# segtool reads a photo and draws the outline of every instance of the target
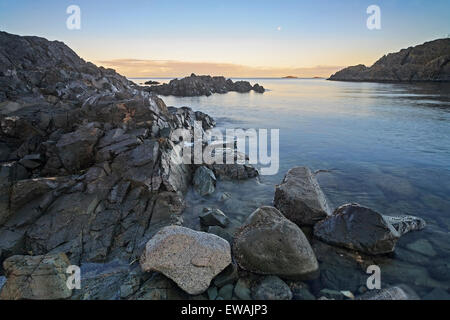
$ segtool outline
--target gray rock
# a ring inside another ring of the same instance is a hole
[[[6,273],[7,281],[0,293],[0,299],[10,300],[29,299],[65,299],[71,297],[72,291],[66,286],[67,277],[66,270],[70,263],[66,255],[62,254],[57,255],[35,256],[13,256],[5,260],[3,265]]]
[[[373,255],[393,252],[396,244],[401,235],[392,224],[389,223],[390,219],[385,219],[385,217],[379,213],[368,208],[355,204],[346,204],[336,209],[333,215],[315,225],[314,230],[314,236],[321,240],[330,244],[340,246]]]
[[[292,293],[288,285],[282,280],[278,277],[274,276],[266,276],[261,279],[252,289],[252,295],[255,300],[292,300]]]
[[[435,263],[431,265],[430,265],[428,269],[430,274],[434,279],[442,281],[449,281],[450,279],[450,264],[448,263]]]
[[[194,188],[199,195],[204,196],[214,193],[215,190],[216,178],[213,172],[209,169],[204,166],[201,166],[196,169],[193,180]]]
[[[261,274],[268,274],[277,275],[284,278],[303,279],[313,278],[317,276],[318,264],[314,253],[307,239],[299,227],[284,217],[276,208],[270,207],[261,207],[251,214],[244,225],[237,231],[234,239],[233,252],[235,258],[240,267],[249,271]]]
[[[251,293],[251,285],[249,280],[247,279],[240,278],[237,282],[234,288],[234,295],[241,300],[252,300]]]
[[[327,200],[320,187],[314,175],[309,168],[303,167],[295,167],[288,171],[281,184],[276,186],[274,202],[274,206],[282,212],[284,216],[295,223],[300,226],[309,225],[313,225],[330,215],[331,211],[328,205]]]
[[[220,288],[228,284],[233,284],[238,278],[238,273],[237,266],[233,263],[231,263],[228,267],[215,277],[213,281],[215,285],[216,286]]]
[[[200,222],[205,226],[219,226],[225,228],[229,225],[230,221],[228,217],[219,209],[209,209],[199,214]]]
[[[141,266],[144,271],[159,271],[177,283],[179,287],[188,293],[193,295],[202,293],[207,290],[210,284],[211,280],[231,263],[231,256],[229,243],[221,238],[207,233],[195,231],[187,228],[175,226],[170,226],[162,229],[147,243],[145,251],[140,260]]]
[[[234,288],[233,284],[228,284],[224,286],[218,291],[218,296],[222,298],[224,299],[222,300],[231,300],[233,294],[233,290]]]
[[[221,227],[217,226],[209,226],[207,232],[213,234],[214,234],[226,240],[230,243],[232,243],[233,239],[233,237],[231,233],[227,230]]]
[[[216,299],[218,295],[218,291],[217,287],[213,286],[209,288],[208,288],[207,292],[209,300],[214,300]]]

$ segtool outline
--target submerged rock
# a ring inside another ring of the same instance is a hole
[[[373,255],[389,253],[394,251],[396,243],[402,234],[390,223],[392,217],[387,218],[381,214],[375,211],[357,204],[345,204],[336,209],[332,215],[314,226],[314,236],[323,241],[330,244],[340,246]],[[408,223],[407,220],[416,225],[416,219],[412,218],[410,219],[402,219],[403,223]],[[416,227],[405,228],[401,230],[412,230]]]
[[[3,264],[7,278],[6,283],[0,293],[0,299],[10,300],[29,299],[64,299],[69,298],[72,294],[72,290],[68,288],[66,283],[67,279],[66,269],[71,264],[65,254],[51,254],[43,256],[13,256],[5,260]]]
[[[230,221],[228,217],[219,209],[212,209],[206,208],[200,215],[199,217],[202,225],[207,226],[219,226],[223,228],[225,228],[229,225]]]
[[[282,212],[284,216],[298,225],[301,226],[313,225],[331,214],[331,210],[328,205],[327,200],[320,187],[314,175],[308,167],[296,167],[289,170],[285,176],[281,184],[276,186],[274,202],[274,206]]]
[[[147,243],[145,250],[140,259],[141,268],[145,271],[157,271],[162,273],[177,283],[179,287],[188,293],[193,295],[205,292],[208,288],[212,279],[217,275],[231,263],[231,258],[230,245],[226,240],[211,234],[195,231],[184,227],[174,226],[170,226],[162,229]]]
[[[266,276],[261,279],[252,289],[252,295],[255,300],[292,300],[292,293],[288,285],[282,280],[278,277],[274,276]]]
[[[418,296],[412,289],[405,285],[398,285],[385,289],[370,291],[356,298],[356,300],[421,300]]]
[[[261,207],[251,214],[244,225],[235,233],[233,248],[234,257],[241,268],[255,273],[276,275],[283,278],[302,279],[314,278],[317,275],[318,265],[315,255],[307,239],[299,227],[284,217],[276,208],[270,207]]]

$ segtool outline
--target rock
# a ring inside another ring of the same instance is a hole
[[[261,207],[251,214],[244,225],[237,231],[234,238],[233,253],[236,260],[241,268],[255,273],[277,275],[284,278],[301,279],[313,278],[317,275],[318,265],[315,255],[307,239],[299,227],[284,217],[276,208],[270,207]]]
[[[377,290],[373,290],[366,293],[356,298],[356,300],[421,300],[417,295],[412,289],[405,285],[399,285],[395,286],[385,289]]]
[[[136,293],[127,299],[134,300],[186,300],[190,297],[183,291],[171,280],[159,273],[154,273],[151,277],[142,284]]]
[[[216,299],[218,295],[218,291],[217,287],[213,286],[214,287],[210,287],[207,291],[208,296],[209,300],[214,300]]]
[[[177,226],[170,226],[162,229],[147,243],[146,248],[140,259],[141,266],[144,271],[159,271],[177,283],[179,287],[188,293],[193,295],[202,293],[207,290],[210,284],[211,280],[231,263],[231,258],[230,247],[228,242],[214,235]]]
[[[233,290],[234,288],[233,284],[228,284],[224,286],[218,291],[218,297],[224,298],[222,299],[224,300],[231,300],[233,294]]]
[[[323,289],[319,291],[319,296],[322,296],[327,298],[331,300],[342,300],[344,299],[344,295],[339,291],[328,289]]]
[[[313,225],[330,215],[331,211],[328,205],[327,200],[320,187],[314,175],[309,168],[303,167],[295,167],[288,171],[281,184],[276,186],[274,202],[274,206],[282,212],[284,216],[295,223],[300,226],[309,225]]]
[[[355,204],[347,204],[339,207],[335,211],[331,216],[315,225],[314,230],[314,236],[323,241],[330,244],[339,246],[373,255],[389,253],[394,251],[397,242],[401,235],[392,224],[389,223],[390,219],[387,219],[379,213],[368,208]]]
[[[219,226],[223,228],[226,228],[229,224],[230,222],[228,217],[219,209],[209,209],[201,213],[199,217],[202,224],[202,225],[207,226]]]
[[[437,253],[433,248],[433,247],[430,242],[425,239],[420,239],[418,240],[417,240],[412,243],[407,244],[406,247],[410,250],[421,254],[429,257],[433,257],[437,255]]]
[[[292,290],[293,298],[293,300],[316,300],[315,296],[306,288],[296,288]]]
[[[426,221],[421,218],[413,216],[392,216],[384,215],[385,220],[386,220],[398,231],[400,235],[403,235],[409,232],[414,231],[418,231],[424,229],[426,226]]]
[[[219,287],[220,288],[228,284],[233,284],[238,278],[238,273],[237,266],[233,263],[232,263],[216,277],[215,277],[213,281],[215,286]]]
[[[199,195],[203,196],[211,194],[215,191],[216,178],[213,172],[209,169],[203,166],[201,166],[196,169],[193,180],[194,188]]]
[[[396,53],[385,55],[370,67],[359,65],[346,68],[332,75],[329,80],[350,81],[402,82],[419,81],[450,81],[450,69],[448,65],[448,54],[450,51],[450,39],[444,38],[424,43],[424,44],[402,50]]]
[[[252,295],[255,300],[292,300],[292,293],[288,285],[278,277],[274,276],[267,276],[261,279],[256,286],[252,288]]]
[[[217,226],[209,226],[207,232],[213,234],[214,234],[224,239],[230,243],[232,243],[233,239],[233,237],[231,233],[221,227]]]
[[[423,297],[423,300],[450,300],[450,294],[446,291],[442,289],[438,288],[435,288]],[[1,283],[0,286],[1,288]]]
[[[55,254],[57,255],[33,256],[13,256],[4,261],[3,265],[6,273],[7,281],[0,294],[0,299],[10,300],[29,299],[65,299],[71,297],[72,291],[66,286],[67,277],[66,270],[70,263],[65,254]]]
[[[450,281],[450,264],[448,263],[432,263],[428,268],[431,277],[437,280],[444,281]]]
[[[250,281],[247,279],[240,278],[237,282],[234,288],[234,295],[241,300],[252,300],[251,294],[251,290]]]
[[[225,79],[224,77],[198,76],[192,73],[191,76],[180,79],[171,80],[168,84],[154,85],[143,89],[151,92],[155,92],[162,95],[185,96],[201,96],[205,95],[208,96],[214,93],[226,93],[230,91],[234,91],[242,93],[248,92],[252,90],[259,93],[263,93],[265,90],[261,85],[256,84],[252,87],[248,81],[240,81],[234,82],[230,79]]]

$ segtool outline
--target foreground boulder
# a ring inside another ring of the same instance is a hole
[[[232,91],[243,93],[253,90],[258,93],[262,93],[266,90],[258,84],[252,85],[246,81],[238,81],[234,82],[230,79],[225,79],[224,77],[220,76],[213,77],[205,75],[198,76],[192,73],[191,76],[180,79],[173,79],[167,84],[155,85],[145,88],[145,90],[157,93],[162,95],[187,96],[201,96],[205,95],[208,96],[214,93],[226,93]]]
[[[72,295],[72,291],[66,286],[67,277],[66,270],[70,263],[65,254],[51,254],[43,256],[13,256],[4,261],[3,265],[6,273],[7,279],[6,283],[0,293],[0,299],[16,300],[21,299],[64,299],[68,298]]]
[[[225,240],[217,236],[202,232],[195,231],[184,227],[174,226],[170,226],[162,229],[147,243],[145,250],[140,259],[141,268],[145,271],[157,271],[162,273],[174,281],[182,289],[191,295],[200,294],[207,290],[212,279],[217,275],[231,263],[231,252],[229,243]]]
[[[237,231],[234,239],[233,250],[234,257],[241,268],[256,273],[263,274],[276,275],[283,278],[298,279],[310,279],[316,276],[318,269],[318,263],[314,253],[307,239],[299,227],[284,217],[276,208],[270,207],[261,207],[251,214],[248,218],[244,226]]]
[[[400,237],[407,230],[419,230],[420,226],[425,226],[425,222],[419,218],[403,216],[396,219],[391,217],[387,217],[371,209],[355,204],[346,204],[336,209],[332,216],[318,223],[314,227],[314,235],[319,239],[330,244],[340,246],[373,255],[389,253],[394,251],[396,243]],[[401,220],[401,225],[397,223]],[[394,221],[393,225],[390,221]],[[399,228],[400,232],[395,227]]]
[[[313,225],[331,214],[331,210],[328,205],[327,200],[320,187],[314,175],[308,167],[295,167],[288,171],[281,184],[276,186],[274,202],[274,206],[282,212],[284,216],[298,225],[301,226]]]

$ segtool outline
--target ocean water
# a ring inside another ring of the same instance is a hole
[[[280,130],[280,145],[279,172],[271,176],[261,176],[259,180],[236,182],[219,181],[216,193],[206,198],[200,198],[191,190],[187,197],[187,208],[184,216],[185,224],[196,229],[201,229],[197,216],[205,206],[221,208],[232,220],[230,234],[259,206],[272,204],[275,186],[289,169],[295,166],[307,166],[314,170],[330,170],[318,174],[317,178],[332,207],[351,202],[356,202],[388,215],[408,214],[422,217],[428,224],[424,231],[409,233],[399,240],[395,253],[380,257],[356,257],[345,250],[339,250],[319,243],[315,249],[320,263],[321,277],[309,284],[314,293],[323,288],[363,292],[367,280],[366,267],[372,263],[380,266],[382,287],[398,284],[407,284],[422,298],[450,299],[450,84],[393,84],[334,82],[321,79],[244,79],[262,85],[268,90],[264,94],[252,93],[215,94],[209,97],[161,97],[168,106],[187,106],[206,113],[215,118],[219,128],[274,128]],[[220,199],[224,191],[232,197],[225,201]],[[148,79],[130,79],[139,84]],[[168,79],[153,79],[164,83]]]

